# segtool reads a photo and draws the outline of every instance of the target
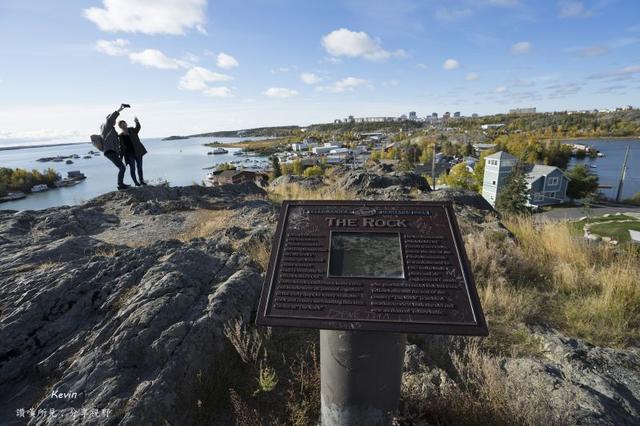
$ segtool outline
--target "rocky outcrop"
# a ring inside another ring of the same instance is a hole
[[[448,352],[457,352],[462,341],[441,336],[415,338],[416,344],[407,345],[405,353],[404,384],[414,396],[426,401],[451,398],[451,386],[464,388],[469,383],[463,383],[461,377],[473,376],[477,382],[470,385],[478,387],[495,386],[487,393],[493,393],[494,401],[478,401],[482,403],[502,403],[507,406],[499,409],[527,412],[545,411],[544,417],[551,418],[552,424],[587,425],[636,425],[640,416],[640,348],[616,349],[593,346],[582,340],[567,337],[550,328],[535,326],[530,330],[541,345],[541,355],[536,357],[498,358],[489,364],[483,356],[473,357],[458,365],[452,364]],[[525,394],[508,394],[520,388]],[[513,418],[513,424],[522,423]]]
[[[58,208],[35,212],[0,212],[1,259],[0,270],[0,394],[4,395],[0,403],[0,424],[72,424],[81,419],[87,424],[193,424],[195,403],[204,397],[196,392],[199,377],[214,377],[226,366],[218,361],[231,353],[222,325],[236,318],[250,319],[262,284],[261,269],[247,256],[235,250],[246,239],[261,238],[275,220],[276,210],[268,202],[253,199],[242,201],[247,194],[253,198],[263,192],[253,186],[230,186],[215,188],[145,188],[107,194],[80,206]],[[197,208],[219,209],[221,205],[238,213],[234,232],[223,229],[209,237],[182,242],[167,234],[138,247],[127,247],[128,225],[133,219],[143,227],[153,227],[160,217],[192,212]],[[16,411],[25,408],[57,413],[56,417],[21,419]],[[100,237],[110,232],[120,233],[122,244],[105,243]],[[92,416],[93,409],[109,416]],[[260,214],[260,226],[256,226],[256,214]]]
[[[147,187],[106,194],[79,206],[20,212],[0,211],[0,396],[0,424],[230,424],[233,420],[220,410],[203,413],[201,406],[230,387],[223,379],[238,374],[232,362],[238,358],[223,333],[223,326],[232,319],[251,321],[264,273],[246,248],[264,247],[272,238],[278,207],[264,199],[265,192],[253,185],[213,187]],[[640,414],[640,349],[612,349],[595,347],[539,326],[530,330],[543,346],[540,357],[503,358],[499,364],[501,379],[522,384],[517,389],[539,389],[552,407],[567,411],[570,424],[635,424]],[[464,233],[501,229],[496,212],[476,193],[454,190],[430,191],[416,175],[344,170],[335,177],[361,198],[446,201],[452,203]],[[423,400],[441,397],[460,376],[450,356],[450,337],[411,336],[405,359],[405,377]],[[279,184],[325,185],[320,179],[282,178]],[[19,418],[16,410],[31,408],[37,413],[54,410],[55,416]],[[203,225],[206,232],[192,232]]]

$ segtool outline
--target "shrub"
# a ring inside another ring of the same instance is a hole
[[[315,165],[317,166],[312,166],[305,169],[303,174],[305,178],[306,177],[321,176],[324,174],[324,169],[323,171],[322,167]]]

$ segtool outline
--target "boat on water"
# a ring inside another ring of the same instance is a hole
[[[235,156],[239,156],[243,155],[243,152],[241,151],[237,151],[232,154]]]
[[[6,195],[2,197],[0,197],[0,202],[11,201],[17,200],[21,199],[26,198],[26,194],[22,192],[18,191],[19,192],[11,192]]]
[[[591,164],[590,167],[593,168],[597,168],[597,165],[593,164]]]
[[[65,164],[72,164],[75,163],[71,160],[66,160]]]
[[[45,184],[37,184],[32,187],[31,190],[32,193],[37,192],[43,192],[48,190],[49,189],[47,185]]]
[[[208,152],[208,155],[214,155],[227,154],[229,151],[223,148],[217,147],[219,148],[216,148],[212,151]]]
[[[80,183],[82,181],[78,180],[66,178],[63,179],[58,181],[53,184],[58,188],[74,186]]]
[[[597,157],[601,158],[606,156],[605,155],[605,154],[601,152],[598,152],[597,155]]]

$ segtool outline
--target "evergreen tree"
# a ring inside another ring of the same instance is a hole
[[[524,214],[529,212],[529,211],[526,205],[528,200],[528,190],[524,172],[518,164],[510,175],[504,188],[499,193],[496,202],[496,209],[500,212],[506,214]]]
[[[272,170],[273,178],[276,178],[282,175],[282,171],[281,169],[279,160],[277,156],[273,155],[271,159],[272,163]]]
[[[579,165],[564,173],[569,180],[567,191],[568,196],[573,199],[579,199],[587,197],[594,194],[598,188],[598,176],[590,173],[585,165]]]

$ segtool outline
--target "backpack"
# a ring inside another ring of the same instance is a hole
[[[100,151],[103,152],[104,150],[104,146],[102,137],[99,135],[95,135],[95,134],[90,136],[91,141],[92,145]]]

